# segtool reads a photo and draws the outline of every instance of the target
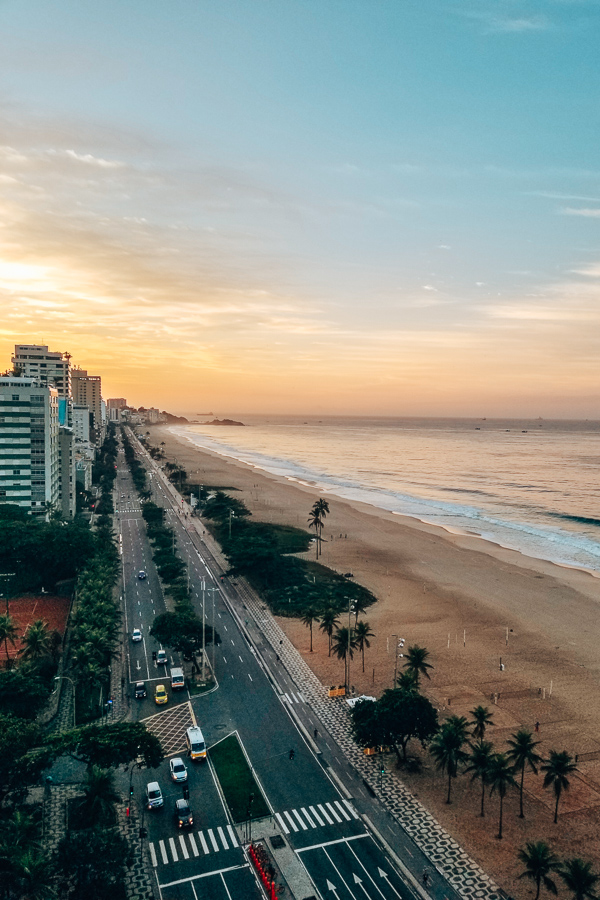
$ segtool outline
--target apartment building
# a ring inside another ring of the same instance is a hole
[[[72,368],[71,375],[72,396],[74,404],[88,407],[92,415],[91,425],[98,437],[100,436],[105,416],[103,416],[103,403],[101,395],[101,376],[90,376],[86,370],[78,368]]]
[[[16,346],[12,359],[13,368],[26,377],[35,379],[39,384],[46,387],[50,385],[56,387],[59,397],[71,397],[71,379],[70,354],[50,351],[47,345],[34,345],[25,344]]]

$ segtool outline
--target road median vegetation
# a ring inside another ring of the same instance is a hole
[[[211,762],[215,770],[224,797],[235,824],[252,819],[268,817],[271,813],[263,794],[253,774],[237,734],[233,733],[212,747],[209,753]]]

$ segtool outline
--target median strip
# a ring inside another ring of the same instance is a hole
[[[210,749],[210,758],[218,779],[224,797],[235,824],[252,819],[259,819],[270,815],[270,810],[260,787],[253,774],[237,734],[233,733],[219,742]]]

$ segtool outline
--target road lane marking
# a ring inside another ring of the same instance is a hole
[[[186,878],[163,884],[159,884],[159,888],[166,888],[171,887],[216,875],[220,875],[232,871],[250,868],[249,863],[243,863],[245,864],[227,867],[219,870],[215,870]]]
[[[316,810],[314,806],[309,806],[309,809],[317,821],[319,825],[324,826],[326,823],[321,819],[319,814]]]
[[[337,822],[340,823],[343,821],[339,816],[336,811],[333,807],[331,803],[327,803],[325,804]]]
[[[304,815],[306,819],[309,823],[310,827],[315,828],[313,827],[317,827],[311,818],[306,808],[301,808],[301,811]]]
[[[223,845],[224,849],[226,850],[230,849],[225,835],[222,827],[218,825],[217,829],[218,833]]]
[[[298,702],[296,697],[294,693],[291,691],[290,690],[290,694],[293,699],[294,702]]]
[[[351,821],[351,818],[346,811],[340,802],[340,801],[335,800],[337,801],[334,801],[335,805],[345,818],[347,821]]]
[[[195,857],[199,857],[199,852],[194,836],[190,832],[189,837],[189,838],[193,853]]]
[[[231,640],[231,643],[234,647],[235,645],[233,639],[229,639]]]
[[[285,834],[289,834],[290,833],[289,829],[286,824],[282,817],[279,813],[275,813],[275,817],[276,817]]]
[[[371,837],[367,832],[360,834],[343,838],[335,839],[330,841],[299,848],[295,852],[299,854],[307,851],[325,848],[325,847],[342,843],[347,843],[356,840]]]
[[[349,800],[343,800],[350,812],[355,819],[359,819],[360,818],[358,814],[352,805]]]
[[[328,824],[332,825],[334,822],[331,818],[328,813],[324,808],[322,804],[317,804],[318,808],[326,820]]]
[[[305,823],[300,815],[296,809],[293,809],[292,811],[294,815],[300,824],[303,831],[304,830],[308,830],[308,826]]]
[[[209,850],[207,843],[202,832],[199,832],[198,835],[202,845],[203,850],[206,855],[208,855],[210,851]]]
[[[227,660],[225,656],[223,656],[223,659],[226,664],[227,662]]]
[[[228,823],[227,828],[231,842],[233,847],[238,847],[239,845],[235,832],[233,828],[230,824],[229,825]]]
[[[290,698],[287,693],[284,693],[283,695],[289,704],[291,702]]]
[[[213,846],[214,852],[218,852],[220,848],[219,847],[213,832],[212,829],[208,829],[207,832]]]
[[[238,654],[238,656],[240,660],[240,662],[244,663],[243,662],[243,657],[242,659],[241,655]]]
[[[227,894],[228,900],[233,900],[233,899],[228,887],[223,874],[221,873],[220,877],[224,887]]]
[[[164,864],[167,864],[169,860],[166,851],[164,840],[160,840],[159,842],[159,846],[161,853],[162,859]]]
[[[149,849],[151,857],[152,866],[157,868],[158,863],[155,850],[154,845],[153,843],[149,843]]]
[[[284,811],[284,814],[291,826],[294,832],[298,832],[299,831],[298,827],[295,823],[288,811]]]
[[[183,855],[184,859],[189,859],[189,853],[186,846],[183,833],[179,835],[179,840],[181,847],[181,851]]]
[[[348,892],[351,897],[355,900],[357,899],[350,889],[337,866],[334,863],[329,854],[327,850],[323,850],[324,853],[331,865],[335,870],[342,883]]]
[[[251,681],[253,681],[252,677],[248,672],[248,676]]]

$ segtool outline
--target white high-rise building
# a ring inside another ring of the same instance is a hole
[[[19,371],[23,376],[36,379],[43,386],[54,385],[60,397],[71,397],[71,381],[70,354],[50,351],[47,345],[34,345],[25,344],[16,346],[12,359],[13,368]]]
[[[62,509],[60,489],[59,405],[57,387],[39,385],[33,377],[0,376],[0,503],[12,503],[24,508],[33,515],[47,515],[47,503],[56,509]]]

